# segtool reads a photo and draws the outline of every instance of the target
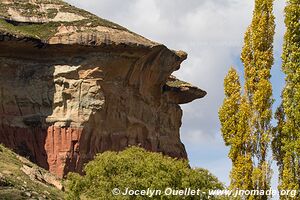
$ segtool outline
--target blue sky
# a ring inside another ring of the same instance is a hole
[[[227,158],[228,148],[225,147],[219,131],[220,127],[217,112],[223,100],[223,79],[230,66],[235,66],[242,76],[243,67],[239,59],[242,46],[244,33],[251,20],[254,1],[228,0],[162,0],[133,0],[129,1],[119,0],[66,0],[70,3],[126,27],[131,30],[152,40],[162,43],[172,49],[183,50],[188,53],[188,58],[182,65],[180,70],[174,73],[178,77],[194,84],[207,91],[208,95],[204,98],[182,106],[184,111],[183,124],[181,130],[181,138],[186,147],[191,165],[208,169],[222,181],[228,184],[228,177],[232,162]],[[274,12],[276,16],[276,32],[274,46],[275,63],[272,72],[272,79],[275,102],[273,108],[277,107],[280,102],[280,95],[284,82],[284,77],[280,69],[281,61],[281,53],[284,30],[283,16],[284,0],[275,0]],[[275,185],[275,177],[273,185]]]

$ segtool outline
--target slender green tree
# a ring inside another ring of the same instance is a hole
[[[225,98],[223,104],[220,109],[219,112],[219,117],[221,124],[221,130],[225,143],[226,146],[232,145],[232,141],[236,137],[237,131],[238,122],[239,122],[238,114],[241,98],[241,87],[238,74],[234,68],[230,68],[230,69],[227,75],[224,79],[224,86]]]
[[[272,128],[270,123],[272,116],[272,112],[271,107],[273,102],[272,95],[272,87],[270,81],[271,73],[271,68],[273,64],[273,42],[275,26],[273,11],[273,0],[255,0],[255,9],[254,9],[252,22],[245,34],[244,45],[241,56],[241,59],[244,65],[245,85],[245,92],[250,109],[250,123],[249,123],[253,148],[254,165],[252,177],[253,189],[268,190],[270,187],[271,173],[270,164],[267,158],[271,135]],[[268,196],[258,196],[254,199],[268,199]]]
[[[273,151],[279,167],[279,189],[286,190],[295,190],[299,191],[300,187],[300,0],[287,0],[287,4],[285,10],[285,23],[287,28],[285,33],[282,58],[283,63],[282,65],[282,69],[286,76],[285,82],[286,82],[282,97],[283,101],[282,117],[278,121],[278,125],[275,133],[273,142],[274,144]],[[282,196],[281,199],[290,199],[290,197]],[[299,199],[300,196],[298,191],[298,196],[294,199]]]
[[[238,74],[234,68],[230,68],[228,73],[224,80],[224,86],[225,98],[223,104],[220,108],[219,113],[219,117],[221,124],[221,130],[224,141],[226,146],[230,146],[229,158],[230,158],[232,162],[231,181],[230,188],[234,190],[237,189],[251,189],[252,185],[251,175],[252,173],[252,162],[250,138],[250,131],[248,123],[248,118],[250,110],[245,97],[241,97],[241,87]]]

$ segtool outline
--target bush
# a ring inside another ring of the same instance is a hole
[[[207,195],[201,192],[206,192],[210,189],[223,189],[223,185],[213,176],[207,170],[201,169],[191,169],[186,160],[180,160],[168,157],[158,153],[148,152],[141,148],[137,147],[132,147],[120,152],[107,152],[97,155],[94,160],[88,163],[84,168],[85,175],[81,176],[75,173],[69,173],[66,181],[67,199],[142,199],[150,199],[149,195],[137,195],[133,196],[127,195],[113,195],[112,190],[117,187],[121,192],[125,192],[127,187],[131,190],[146,190],[149,188],[162,191],[161,195],[154,195],[151,199],[208,199]],[[166,188],[179,189],[191,188],[196,190],[199,189],[201,190],[200,196],[165,196],[164,192]],[[212,196],[210,199],[214,199]]]

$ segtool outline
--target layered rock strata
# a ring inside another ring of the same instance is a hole
[[[162,152],[173,157],[183,158],[187,157],[184,146],[180,140],[179,130],[181,125],[182,111],[178,104],[187,103],[204,96],[206,92],[185,82],[181,81],[170,75],[179,68],[181,62],[186,59],[187,54],[181,51],[173,51],[162,45],[151,41],[131,32],[124,28],[57,0],[47,1],[30,0],[17,3],[8,1],[1,1],[0,38],[0,142],[41,166],[62,177],[69,171],[81,172],[84,164],[93,158],[95,154],[108,150],[119,151],[131,145],[139,145],[149,150]],[[28,15],[37,11],[39,15]]]

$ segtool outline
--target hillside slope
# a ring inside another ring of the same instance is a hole
[[[44,199],[63,199],[63,192],[54,186],[55,185],[60,188],[62,187],[59,179],[55,178],[55,177],[45,170],[37,166],[26,159],[17,155],[10,150],[0,145],[0,200],[10,200],[33,199],[37,199],[41,200]]]

